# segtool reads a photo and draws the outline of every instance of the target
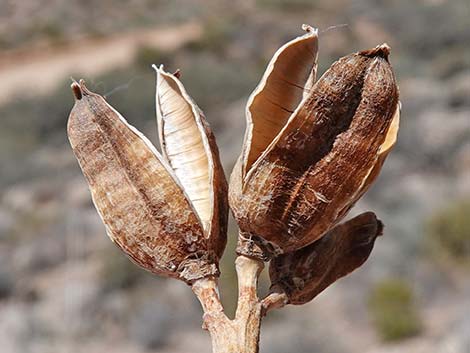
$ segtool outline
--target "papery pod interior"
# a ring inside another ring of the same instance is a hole
[[[317,68],[318,30],[307,25],[302,25],[307,34],[298,37],[282,46],[273,56],[260,82],[249,98],[246,109],[247,126],[242,154],[243,164],[242,177],[245,177],[253,163],[257,160],[283,128],[294,111],[301,101],[310,91],[316,77]]]
[[[381,221],[377,219],[374,213],[366,212],[346,222],[335,227],[314,243],[297,251],[279,256],[271,261],[269,273],[272,285],[271,291],[286,293],[289,303],[299,305],[307,303],[340,278],[345,276],[361,266],[368,258],[373,248],[376,238],[382,234],[383,228]]]
[[[214,136],[202,112],[188,94],[181,82],[176,75],[165,72],[162,67],[158,68],[154,66],[157,73],[156,106],[158,128],[163,156],[169,163],[195,209],[203,227],[205,236],[211,248],[220,259],[226,244],[226,237],[228,213],[227,190],[227,183],[220,160],[218,149]]]
[[[68,135],[72,148],[89,185],[94,203],[105,225],[109,237],[134,261],[143,268],[156,274],[178,278],[190,283],[196,279],[211,275],[218,275],[217,262],[210,253],[199,218],[172,169],[145,137],[131,125],[99,95],[89,91],[82,82],[71,84],[76,100],[68,121]]]
[[[398,90],[392,70],[388,60],[389,48],[384,44],[373,49],[349,55],[334,63],[316,83],[302,95],[302,99],[273,140],[251,166],[243,156],[234,170],[230,187],[230,205],[239,224],[242,236],[238,252],[251,256],[268,258],[304,247],[319,238],[340,220],[377,175],[385,157],[396,136],[398,96]],[[270,101],[273,97],[268,90],[261,93]],[[243,167],[249,166],[247,173],[243,175]]]
[[[310,91],[316,77],[317,67],[318,31],[308,25],[304,25],[305,34],[287,43],[277,50],[270,62],[260,82],[249,98],[246,109],[247,126],[241,154],[234,167],[230,180],[229,197],[231,209],[238,221],[237,214],[244,213],[251,205],[251,195],[244,195],[243,190],[244,180],[251,166],[261,155],[284,126],[296,107],[306,96]],[[250,248],[250,255],[257,251],[255,246]],[[258,257],[263,257],[263,251],[259,251]],[[257,241],[264,241],[261,237]],[[253,237],[252,233],[246,236]],[[266,247],[270,246],[266,242]],[[246,245],[255,245],[251,243]]]

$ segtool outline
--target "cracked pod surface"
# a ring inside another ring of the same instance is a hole
[[[342,219],[359,197],[363,194],[378,175],[386,156],[395,142],[398,128],[399,116],[398,90],[391,66],[388,61],[389,47],[385,44],[372,49],[348,55],[335,62],[315,84],[317,36],[316,30],[306,27],[308,33],[282,46],[272,59],[264,76],[248,101],[247,110],[247,127],[242,153],[232,173],[229,194],[230,206],[241,230],[237,253],[265,260],[284,253],[295,251],[317,240]]]
[[[308,246],[294,252],[278,256],[271,261],[269,272],[272,285],[270,289],[274,292],[286,293],[289,303],[299,305],[307,303],[336,281],[352,272],[363,264],[368,258],[373,248],[376,238],[382,234],[383,228],[381,221],[377,219],[373,212],[366,212],[332,229],[320,239]]]
[[[107,233],[114,243],[119,247],[136,263],[145,269],[159,275],[178,278],[190,283],[196,279],[212,275],[218,275],[218,259],[215,251],[212,247],[215,242],[209,241],[198,213],[182,184],[169,163],[156,150],[149,140],[133,127],[99,95],[89,91],[81,80],[80,84],[73,82],[72,87],[76,100],[68,121],[68,135],[73,151],[88,182],[94,204],[105,225]],[[222,237],[225,245],[225,234],[217,233]]]

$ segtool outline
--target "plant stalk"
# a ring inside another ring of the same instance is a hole
[[[257,295],[258,276],[264,267],[264,262],[244,256],[239,256],[236,261],[236,268],[238,279],[238,302],[235,317],[232,321],[225,315],[220,300],[218,292],[217,282],[215,278],[206,278],[196,281],[192,287],[195,294],[198,298],[204,311],[203,320],[203,328],[209,331],[212,341],[213,353],[258,353],[259,349],[259,341],[261,320],[263,313],[263,306]]]

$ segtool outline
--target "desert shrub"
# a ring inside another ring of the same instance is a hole
[[[10,273],[6,272],[0,271],[0,300],[5,299],[11,296],[13,292],[14,287],[14,283]]]
[[[64,31],[60,24],[58,22],[52,21],[48,21],[38,25],[38,26],[37,30],[52,42],[62,42],[65,40],[64,35]]]
[[[219,19],[209,19],[204,23],[203,32],[200,38],[190,42],[186,46],[186,48],[192,51],[207,51],[220,54],[223,53],[229,42],[228,38],[229,39],[232,35],[236,27],[232,21],[228,19],[221,20]]]
[[[201,108],[206,112],[210,111],[211,109],[223,107],[230,103],[247,96],[255,86],[258,75],[255,75],[252,68],[237,62],[226,60],[220,60],[209,55],[203,54],[193,56],[191,61],[182,66],[182,80],[190,94]],[[208,115],[209,120],[213,117]]]
[[[107,247],[100,256],[102,260],[102,264],[100,272],[101,288],[106,292],[130,288],[136,285],[145,278],[148,274],[143,270],[134,264],[115,247],[111,245],[112,246]]]
[[[413,291],[407,282],[399,279],[387,279],[375,285],[372,290],[369,302],[369,308],[375,326],[383,340],[388,341],[395,341],[404,339],[418,334],[422,330],[422,325],[415,305]]]
[[[23,96],[12,100],[8,103],[0,107],[0,113],[2,117],[2,127],[1,136],[14,134],[17,139],[27,138],[30,136],[38,141],[47,137],[54,133],[62,133],[68,116],[73,99],[68,89],[63,89],[71,84],[68,80],[59,85],[57,89],[46,96],[37,95],[31,96],[28,95],[36,92],[28,92]]]
[[[259,7],[263,7],[283,10],[298,11],[302,10],[303,11],[314,8],[317,4],[317,2],[313,0],[257,0],[256,2]]]
[[[8,49],[9,45],[9,42],[5,35],[0,34],[0,49]]]
[[[145,301],[137,308],[132,312],[128,329],[131,339],[136,342],[144,348],[148,350],[157,350],[165,346],[168,342],[168,338],[171,332],[170,331],[172,324],[172,314],[165,303],[155,303],[155,299],[151,302]]]
[[[445,258],[466,263],[470,263],[470,201],[467,200],[463,201],[458,201],[435,213],[427,220],[426,229],[428,247],[433,255],[439,258]]]
[[[145,69],[149,68],[153,64],[159,65],[164,63],[166,67],[168,65],[171,63],[171,56],[170,54],[155,47],[146,45],[143,45],[138,47],[135,55],[134,60],[135,65],[141,68]]]

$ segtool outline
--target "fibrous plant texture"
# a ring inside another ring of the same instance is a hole
[[[250,97],[246,109],[247,128],[241,154],[232,173],[229,188],[221,165],[217,144],[203,114],[181,83],[179,70],[172,75],[156,65],[156,114],[161,147],[161,153],[99,95],[88,90],[83,81],[71,83],[76,101],[68,121],[69,140],[89,185],[94,203],[112,241],[139,266],[155,274],[182,280],[192,287],[204,310],[203,325],[211,334],[214,352],[252,353],[258,351],[261,320],[270,310],[290,304],[306,304],[334,282],[362,265],[370,255],[376,239],[383,231],[383,225],[372,212],[367,212],[338,225],[378,175],[386,157],[396,141],[399,121],[398,89],[388,58],[390,49],[386,44],[345,56],[336,62],[317,80],[318,31],[305,25],[305,34],[283,45],[273,56],[259,84]],[[238,305],[233,321],[226,316],[218,295],[219,260],[225,249],[229,203],[240,228],[237,250]],[[264,299],[257,298],[257,277],[269,260],[270,264],[271,291]]]

